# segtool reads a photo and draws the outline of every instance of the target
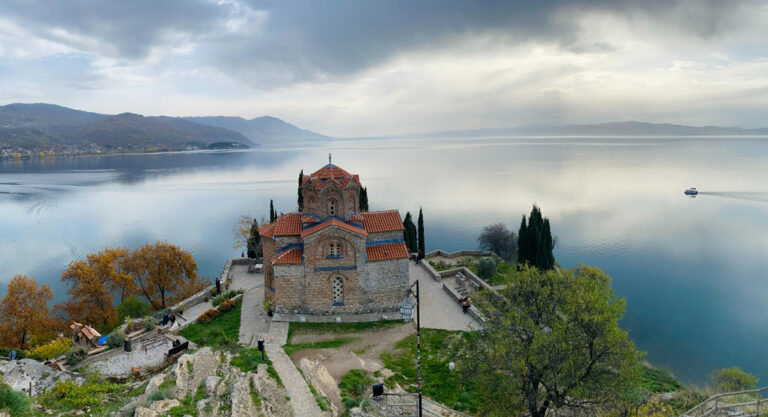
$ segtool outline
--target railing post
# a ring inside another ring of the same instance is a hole
[[[719,398],[716,398],[715,401],[714,416],[717,417],[718,413],[719,403]]]
[[[757,395],[756,406],[756,417],[759,417],[760,413],[760,403],[761,395],[762,395],[760,390],[758,390],[756,394]]]

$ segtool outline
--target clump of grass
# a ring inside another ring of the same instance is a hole
[[[288,338],[289,342],[294,335],[310,333],[356,333],[379,329],[385,329],[399,326],[404,324],[402,320],[378,320],[380,321],[366,322],[341,323],[329,322],[331,323],[291,322],[289,327]],[[393,316],[399,316],[399,313],[393,313]]]
[[[661,369],[644,366],[641,376],[641,386],[650,393],[664,393],[677,391],[684,387],[668,372]]]
[[[244,348],[237,351],[238,354],[230,360],[230,365],[237,367],[244,372],[255,372],[257,369],[259,364],[267,364],[267,374],[275,380],[280,387],[284,387],[283,382],[274,368],[271,361],[268,356],[264,355],[264,359],[262,359],[262,353],[256,348]]]
[[[352,370],[345,374],[342,378],[338,385],[341,395],[341,399],[345,406],[345,416],[349,414],[349,409],[357,406],[363,401],[363,396],[369,387],[374,381],[365,371],[359,370]]]
[[[328,408],[328,402],[326,398],[318,393],[314,386],[310,383],[308,382],[309,387],[321,411],[326,411]]]
[[[30,397],[21,392],[12,390],[9,386],[0,383],[0,411],[8,411],[11,417],[32,417],[31,402]]]
[[[204,382],[201,382],[193,396],[191,393],[184,398],[181,402],[181,405],[171,408],[168,412],[168,416],[173,417],[182,417],[186,415],[195,416],[199,415],[196,404],[199,401],[209,397],[205,391],[205,386]]]
[[[284,351],[290,356],[296,352],[305,349],[320,349],[337,348],[341,346],[346,345],[358,339],[354,338],[338,338],[336,339],[328,340],[310,343],[288,344],[283,346]]]

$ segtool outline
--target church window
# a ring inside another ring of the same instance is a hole
[[[335,216],[336,212],[336,201],[334,200],[329,200],[328,205],[328,210],[329,216]]]
[[[342,253],[341,252],[341,243],[337,242],[330,242],[328,248],[328,256],[331,257],[341,257]]]
[[[334,305],[343,305],[344,301],[344,296],[343,279],[340,277],[335,277],[332,282],[332,286],[333,302]]]

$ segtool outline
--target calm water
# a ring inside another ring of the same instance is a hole
[[[685,382],[704,383],[713,369],[735,365],[768,380],[768,319],[768,139],[551,139],[490,138],[419,141],[401,140],[340,142],[288,149],[264,149],[246,152],[133,155],[35,161],[0,161],[0,284],[4,284],[16,273],[24,273],[52,286],[58,302],[66,293],[58,277],[70,260],[109,246],[135,246],[162,238],[194,252],[202,275],[217,275],[227,258],[240,255],[232,248],[234,223],[241,214],[266,215],[272,197],[279,212],[295,208],[298,170],[311,172],[325,164],[330,151],[335,163],[360,176],[369,191],[371,209],[399,208],[402,214],[424,207],[428,250],[475,248],[477,235],[484,225],[503,221],[516,231],[521,217],[535,202],[551,220],[558,243],[555,254],[561,265],[591,264],[600,267],[613,277],[616,293],[627,298],[628,308],[623,324],[650,362],[672,371]],[[690,185],[710,193],[691,199],[681,193]]]

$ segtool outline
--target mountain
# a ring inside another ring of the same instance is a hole
[[[443,131],[398,135],[394,137],[425,138],[499,136],[503,135],[516,136],[741,136],[745,135],[768,136],[768,128],[747,129],[736,127],[706,126],[701,127],[670,124],[660,124],[632,121],[592,124],[554,125],[531,125],[502,128],[489,128],[449,131]]]
[[[317,140],[328,139],[328,137],[308,130],[302,129],[277,118],[266,116],[255,118],[249,120],[239,117],[217,116],[212,116],[208,117],[186,117],[185,119],[194,122],[233,130],[241,133],[256,142],[266,144],[276,144]]]
[[[192,148],[247,148],[258,143],[252,142],[242,134],[231,130],[172,117],[145,117],[137,114],[127,113],[112,115],[86,112],[55,105],[39,103],[33,104],[17,104],[0,106],[0,148],[23,149],[28,152],[44,150],[66,151],[72,153],[91,153],[94,149],[100,152],[153,150],[182,150]]]

